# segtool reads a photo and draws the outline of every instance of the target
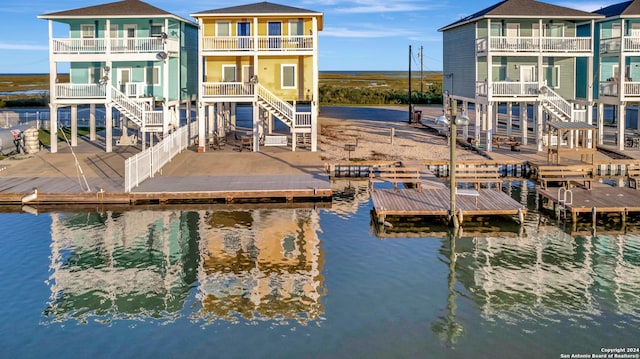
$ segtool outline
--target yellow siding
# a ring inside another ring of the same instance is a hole
[[[313,92],[313,87],[312,56],[291,56],[289,57],[264,57],[259,59],[259,67],[256,71],[260,83],[271,91],[277,96],[284,100],[291,101],[301,101],[310,98]],[[282,65],[296,65],[296,89],[283,89],[281,85]]]
[[[244,65],[253,65],[253,57],[236,57],[231,56],[227,57],[211,57],[206,59],[205,67],[206,69],[206,75],[205,82],[222,82],[222,69],[223,65],[236,65],[236,76],[239,82],[242,80],[242,76],[241,72]]]
[[[267,36],[267,23],[273,21],[278,21],[282,23],[282,36],[289,36],[289,21],[295,21],[302,20],[304,23],[304,28],[303,35],[310,35],[312,28],[312,18],[301,18],[274,17],[270,18],[258,18],[258,36]],[[215,36],[215,26],[216,22],[220,22],[227,21],[231,23],[231,36],[236,36],[237,32],[237,22],[251,22],[252,34],[253,36],[255,29],[253,29],[253,18],[249,17],[245,18],[227,18],[205,19],[203,21],[203,30],[204,36]]]

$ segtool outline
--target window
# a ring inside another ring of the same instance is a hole
[[[507,76],[507,70],[506,65],[498,64],[494,64],[492,67],[492,81],[505,81]]]
[[[101,78],[101,72],[102,68],[100,67],[89,67],[88,70],[88,83],[91,84],[98,84]]]
[[[153,37],[161,37],[164,31],[163,26],[162,24],[151,24],[150,27],[150,36]]]
[[[558,65],[554,65],[556,66],[544,66],[543,69],[544,76],[543,79],[548,86],[552,88],[559,88],[560,86],[560,69]]]
[[[499,23],[492,23],[491,25],[490,32],[490,36],[502,36],[502,25]]]
[[[95,38],[95,25],[91,24],[85,24],[81,25],[81,37],[84,39],[90,39]]]
[[[564,35],[564,25],[560,23],[548,23],[550,24],[546,24],[545,31],[545,36],[548,37],[563,37]]]
[[[223,65],[222,68],[222,81],[225,82],[236,82],[236,66],[234,65]]]
[[[300,36],[304,35],[304,24],[302,20],[295,20],[293,21],[289,21],[289,36]]]
[[[215,26],[216,32],[215,36],[230,36],[230,22],[226,21],[224,22],[216,22],[216,28]]]
[[[117,38],[118,36],[118,25],[116,24],[111,24],[110,27],[110,34],[109,34],[111,38]]]
[[[88,47],[92,47],[96,45],[96,44],[93,39],[95,38],[95,25],[91,24],[85,24],[81,25],[81,35],[80,33],[82,40],[82,46]]]
[[[156,66],[152,66],[154,67],[148,67],[147,69],[146,78],[146,82],[147,84],[156,86],[160,84],[160,68]]]
[[[281,88],[285,89],[288,88],[296,88],[296,75],[295,77],[296,69],[296,65],[281,65]]]
[[[540,35],[540,30],[539,23],[533,23],[532,26],[532,37],[539,37]]]

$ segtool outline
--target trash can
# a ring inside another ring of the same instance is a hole
[[[415,112],[414,110],[413,122],[415,123],[419,123],[421,120],[422,115],[422,111],[420,110],[416,110]]]

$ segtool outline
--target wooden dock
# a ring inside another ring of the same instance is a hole
[[[426,217],[448,217],[450,205],[450,188],[437,188],[435,189],[424,189],[419,192],[414,189],[377,189],[371,193],[374,213],[379,222],[384,222],[387,216],[413,217],[417,216]],[[456,196],[456,212],[462,215],[463,219],[470,216],[491,216],[514,215],[524,216],[527,211],[526,206],[516,201],[504,192],[484,188],[478,190],[479,195],[478,199],[467,196]]]
[[[605,185],[601,185],[590,190],[579,187],[575,187],[568,190],[562,187],[553,187],[545,189],[538,189],[539,196],[541,196],[540,207],[544,209],[549,209],[561,213],[566,213],[566,217],[571,216],[571,221],[576,222],[579,214],[590,214],[593,222],[595,223],[598,214],[611,213],[619,214],[624,220],[628,214],[640,214],[640,191],[626,187],[614,187]]]

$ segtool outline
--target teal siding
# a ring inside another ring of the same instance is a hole
[[[475,24],[468,24],[448,30],[443,31],[443,88],[453,94],[470,98],[475,98],[476,65],[475,44]]]

